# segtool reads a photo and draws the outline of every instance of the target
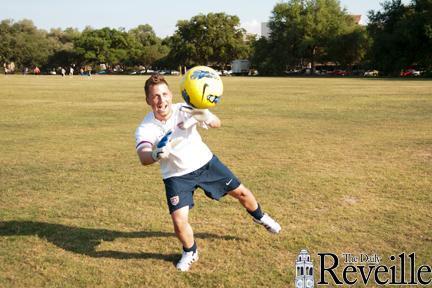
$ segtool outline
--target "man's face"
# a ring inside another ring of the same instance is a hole
[[[151,107],[156,119],[161,120],[167,120],[171,116],[172,112],[172,94],[167,85],[163,83],[159,84],[153,85],[149,87],[149,93],[147,98],[147,102]]]

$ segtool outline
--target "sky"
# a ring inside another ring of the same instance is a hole
[[[52,28],[63,28],[72,27],[81,30],[87,26],[98,28],[106,27],[117,28],[123,27],[128,30],[142,24],[150,24],[159,38],[173,35],[178,20],[188,20],[192,17],[201,13],[206,14],[210,12],[223,12],[230,15],[236,15],[240,18],[241,26],[249,32],[260,35],[262,22],[268,21],[274,6],[284,0],[209,0],[205,1],[193,0],[161,0],[157,1],[139,0],[75,0],[71,1],[51,0],[0,0],[0,20],[11,19],[18,21],[24,19],[31,19],[38,28],[48,30]],[[382,0],[340,0],[341,6],[347,9],[350,14],[362,14],[362,23],[367,23],[367,11],[372,10],[379,10]]]

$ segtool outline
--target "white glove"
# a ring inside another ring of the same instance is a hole
[[[170,130],[163,136],[156,146],[156,147],[152,152],[152,157],[154,161],[157,161],[161,159],[167,159],[168,157],[171,153],[174,147],[178,145],[183,139],[182,137],[179,137],[173,140],[170,139],[172,135],[172,131]]]
[[[180,111],[190,114],[192,117],[188,119],[183,123],[182,128],[187,129],[199,122],[208,124],[209,123],[213,120],[215,116],[207,109],[197,109],[187,106],[181,106]]]

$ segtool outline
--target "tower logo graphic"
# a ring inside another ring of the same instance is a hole
[[[313,288],[314,286],[314,279],[313,272],[314,274],[313,264],[311,260],[310,256],[306,249],[302,249],[297,257],[296,262],[296,268],[295,287],[298,288]]]

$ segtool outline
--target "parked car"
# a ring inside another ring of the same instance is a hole
[[[95,73],[98,75],[106,75],[111,74],[111,71],[109,70],[102,70]]]
[[[369,71],[365,71],[363,75],[365,77],[375,77],[379,76],[379,71],[377,70],[367,70]]]
[[[158,73],[161,75],[179,75],[180,73],[180,72],[175,70],[163,69],[164,70],[159,70],[155,72]]]
[[[137,70],[139,71],[134,71],[129,74],[131,75],[138,75],[146,73],[145,72],[145,70]]]
[[[351,74],[347,71],[338,69],[337,70],[329,71],[327,73],[328,75],[341,76],[345,76]]]
[[[300,75],[304,73],[305,72],[300,69],[290,69],[283,72],[287,75]]]
[[[413,69],[406,69],[408,70],[403,70],[400,75],[400,76],[404,77],[408,77],[411,76],[416,77],[421,75],[421,72],[417,70]]]
[[[352,75],[355,76],[364,76],[365,70],[361,69],[353,69],[352,71]]]
[[[231,76],[232,74],[232,70],[216,70],[216,73],[220,76]]]
[[[149,69],[146,71],[145,69],[141,69],[143,70],[134,71],[129,74],[132,75],[136,75],[151,74],[155,73],[155,71],[150,69]]]

